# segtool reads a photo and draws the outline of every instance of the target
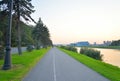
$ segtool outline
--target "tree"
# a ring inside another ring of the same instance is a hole
[[[114,42],[113,40],[110,46],[120,46],[120,40],[115,40]]]
[[[48,29],[46,25],[44,25],[42,29],[44,30],[41,31],[42,33],[41,39],[43,46],[44,47],[46,48],[48,46],[52,46],[52,40],[50,38],[50,34]]]
[[[35,42],[36,47],[40,46],[41,42],[41,41],[42,32],[41,32],[43,25],[43,23],[40,18],[32,32],[33,38]]]
[[[31,4],[31,0],[14,0],[13,3],[13,16],[16,22],[17,33],[18,37],[17,35],[18,39],[17,37],[18,47],[18,51],[20,55],[21,53],[21,39],[20,35],[21,37],[20,32],[21,34],[19,25],[20,23],[20,16],[24,18],[25,20],[30,21],[31,20],[35,23],[37,23],[33,20],[35,19],[32,19],[31,15],[30,17],[31,13],[32,13],[36,10],[33,10],[34,6]],[[8,7],[7,3],[9,2],[6,0],[2,0],[0,1],[0,5],[1,9],[0,7],[2,18],[0,19],[3,19],[5,15],[6,17],[7,15]]]
[[[31,5],[33,4],[30,3],[31,0],[26,0],[18,1],[20,0],[15,0],[14,3],[14,7],[16,18],[16,25],[18,33],[18,41],[17,39],[18,43],[18,50],[19,54],[23,53],[21,51],[21,37],[20,32],[21,34],[20,30],[21,32],[19,25],[20,27],[19,23],[20,25],[20,16],[21,16],[26,20],[28,21],[30,18],[34,23],[35,21],[31,18],[30,14],[34,12],[33,8],[35,7]]]
[[[46,47],[51,44],[52,46],[52,41],[50,40],[50,36],[49,31],[46,25],[44,25],[40,17],[39,20],[36,25],[34,29],[33,30],[32,35],[33,33],[33,38],[35,41],[37,46],[38,45],[43,45],[41,46]]]
[[[34,45],[32,44],[34,44],[34,39],[33,41],[32,34],[33,26],[27,25],[25,23],[21,22],[20,27],[21,25],[21,44],[22,46],[26,46],[30,44]]]
[[[25,23],[21,21],[20,20],[21,34],[21,45],[24,46],[28,45],[29,44],[33,44],[34,42],[33,37],[32,39],[32,34],[33,26],[29,25],[28,25]],[[6,21],[7,23],[7,18],[6,18],[2,21],[0,21],[0,45],[1,43],[3,47],[5,47],[6,35],[7,31],[6,33],[7,24]],[[12,35],[11,38],[11,45],[12,47],[16,47],[17,45],[17,40],[16,42],[17,37],[16,33],[17,33],[15,24],[13,24],[17,21],[13,20],[12,22],[12,26],[11,35]]]
[[[31,13],[32,13],[36,10],[33,10],[34,6],[31,4],[31,0],[13,0],[13,13],[11,14],[15,15],[13,16],[17,18],[15,19],[19,19],[20,17],[20,16],[24,18],[25,20],[30,21],[31,20],[35,23],[37,23],[33,20],[35,19],[32,19],[31,15],[30,17]],[[0,3],[0,9],[1,19],[5,19],[3,18],[8,15],[8,0],[1,0]]]

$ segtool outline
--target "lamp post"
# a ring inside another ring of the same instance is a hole
[[[6,40],[6,52],[4,61],[3,70],[7,70],[11,68],[11,32],[12,20],[12,16],[13,4],[13,0],[9,0],[8,5],[9,12],[8,21],[7,33]]]

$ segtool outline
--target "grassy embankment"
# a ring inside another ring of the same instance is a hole
[[[112,49],[120,49],[120,46],[90,46],[88,47],[95,48],[99,48]]]
[[[84,55],[76,53],[71,51],[66,50],[59,48],[70,56],[82,63],[84,64],[90,68],[94,70],[107,78],[112,81],[120,81],[120,68],[119,68],[115,66],[113,66],[109,64],[96,60],[93,59]]]
[[[20,56],[17,54],[13,54],[12,57],[12,69],[8,70],[4,70],[0,69],[0,81],[23,81],[21,80],[30,69],[34,66],[35,66],[35,65],[46,53],[50,48],[47,49],[35,50],[34,50],[31,52],[25,52]],[[0,68],[2,68],[3,62],[3,60],[0,60]]]

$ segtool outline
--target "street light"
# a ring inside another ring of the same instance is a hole
[[[1,69],[6,70],[7,70],[11,68],[11,32],[12,20],[12,16],[13,4],[13,0],[9,0],[8,5],[9,12],[8,23],[7,31],[6,44],[6,52],[4,62],[3,68]]]

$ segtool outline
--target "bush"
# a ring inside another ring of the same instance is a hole
[[[80,51],[80,53],[88,56],[98,60],[102,60],[102,55],[100,55],[100,51],[95,50],[90,48],[82,47]]]
[[[28,45],[27,47],[27,51],[31,52],[34,48],[33,45]]]
[[[77,52],[77,49],[75,47],[71,46],[59,46],[62,48],[68,50],[75,52]]]
[[[3,59],[5,54],[4,49],[1,45],[0,47],[0,60]]]
[[[39,50],[40,49],[40,45],[36,45],[36,49]]]

